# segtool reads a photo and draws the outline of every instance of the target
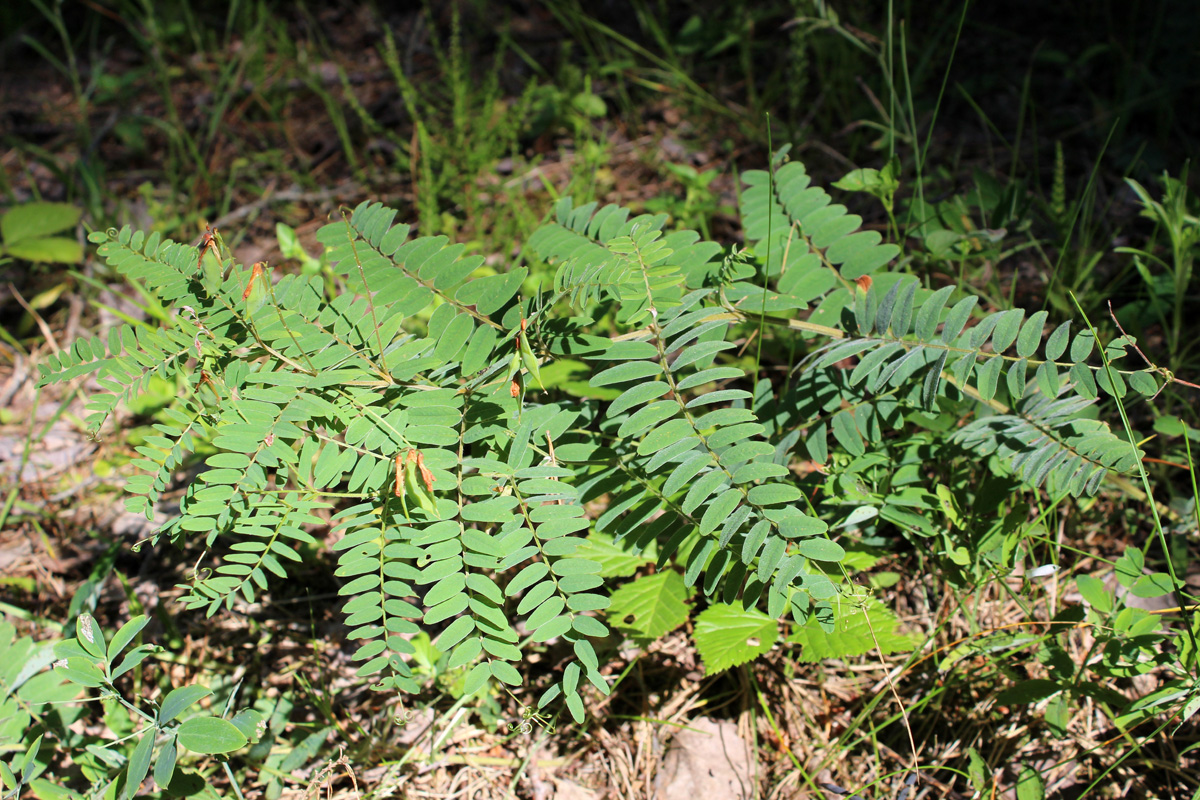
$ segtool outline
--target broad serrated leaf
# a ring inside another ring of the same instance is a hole
[[[640,554],[631,542],[625,540],[617,541],[611,536],[603,533],[592,533],[574,552],[574,556],[589,560],[600,565],[599,575],[603,577],[626,577],[632,575],[642,566],[651,561]]]
[[[883,655],[910,649],[914,646],[914,638],[898,632],[898,618],[875,598],[863,598],[859,604],[851,605],[843,602],[832,632],[825,632],[814,618],[796,629],[787,641],[800,645],[799,660],[808,663],[814,663],[830,658],[846,658],[873,652]]]
[[[696,617],[693,636],[706,669],[706,675],[713,675],[731,667],[745,663],[766,653],[772,648],[778,636],[777,621],[755,609],[745,609],[739,604],[715,603]]]
[[[624,585],[612,594],[606,616],[611,626],[636,639],[655,640],[686,622],[689,609],[686,603],[688,594],[682,576],[674,571],[668,570],[637,579]]]

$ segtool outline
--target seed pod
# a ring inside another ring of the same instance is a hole
[[[201,271],[204,283],[210,292],[217,293],[223,280],[223,266],[220,255],[219,236],[215,229],[208,227],[198,248],[198,256],[197,269]]]
[[[432,495],[433,489],[433,485],[435,478],[432,472],[425,466],[423,454],[417,451],[416,466],[428,492]]]
[[[437,518],[436,500],[432,493],[433,474],[424,466],[423,457],[415,448],[407,451],[404,477],[406,494],[414,498],[418,507],[425,511],[432,517]]]
[[[519,336],[519,353],[526,369],[536,382],[540,388],[544,391],[545,387],[541,380],[538,361],[529,344],[526,334],[522,331]]]
[[[510,363],[506,380],[511,382],[518,375],[521,365],[521,355],[519,351],[513,355],[513,357]]]
[[[253,315],[265,305],[268,297],[270,287],[269,278],[269,268],[265,262],[256,262],[253,266],[250,277],[243,293],[243,298],[246,302],[245,310],[248,315]]]
[[[218,236],[217,230],[211,227],[206,225],[206,230],[202,237],[201,242],[198,247],[199,251],[197,269],[200,269],[203,258],[205,254],[211,252],[217,259],[219,264],[220,258],[219,249],[217,244]]]
[[[250,296],[254,286],[255,279],[263,275],[263,269],[266,262],[255,262],[252,267],[252,272],[242,296],[242,300],[247,300]]]

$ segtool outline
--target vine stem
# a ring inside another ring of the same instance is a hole
[[[697,325],[715,321],[750,322],[756,321],[800,331],[814,333],[837,339],[847,338],[847,334],[841,330],[801,320],[776,318],[751,312],[736,310],[718,311],[698,321]],[[613,337],[613,341],[622,341],[636,339],[652,334],[654,330],[654,326],[647,326]]]
[[[1134,338],[1128,335],[1119,321],[1113,309],[1110,299],[1108,305],[1110,316],[1123,337],[1129,340],[1130,345],[1144,361],[1150,370],[1157,372],[1165,378],[1167,383],[1177,383],[1195,389],[1200,389],[1200,385],[1177,378],[1173,372],[1157,366],[1141,351]],[[1159,391],[1165,388],[1166,383]]]

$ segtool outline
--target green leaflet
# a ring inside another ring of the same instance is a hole
[[[653,381],[648,383],[638,383],[627,389],[615,400],[610,404],[607,412],[609,416],[615,417],[627,410],[644,404],[651,400],[656,399],[670,391],[670,386],[662,381]]]

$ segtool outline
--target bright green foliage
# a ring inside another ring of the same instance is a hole
[[[0,623],[0,756],[24,750],[28,746],[27,735],[32,730],[45,730],[49,723],[48,716],[54,708],[53,704],[60,704],[71,699],[78,693],[78,689],[65,682],[63,676],[45,669],[54,660],[53,643],[36,643],[29,637],[16,637],[14,627],[7,623]],[[59,709],[59,717],[67,717],[65,710]],[[73,714],[66,722],[73,721]]]
[[[778,628],[775,620],[755,608],[746,608],[739,604],[716,603],[697,616],[695,624],[695,638],[697,647],[706,667],[706,674],[710,675],[747,662],[769,651],[778,639]]]
[[[75,238],[55,235],[75,229],[82,214],[82,209],[65,203],[33,202],[16,206],[0,217],[0,264],[5,255],[29,261],[72,264],[83,262],[83,249]]]
[[[148,776],[161,788],[168,786],[176,772],[180,748],[205,755],[226,754],[258,740],[265,728],[262,716],[254,709],[244,709],[230,719],[190,712],[196,702],[213,694],[207,687],[194,684],[172,689],[158,702],[139,707],[140,698],[126,699],[118,685],[119,680],[161,649],[151,644],[136,644],[149,620],[146,616],[134,616],[109,638],[88,613],[76,617],[75,637],[44,646],[34,645],[26,637],[12,641],[12,626],[0,626],[0,687],[7,695],[0,711],[8,710],[0,730],[0,755],[15,754],[8,764],[0,760],[0,777],[7,797],[21,795],[21,786],[30,785],[38,796],[79,796],[53,783],[62,778],[49,769],[54,750],[70,752],[73,763],[91,783],[96,797],[132,798]],[[81,703],[99,699],[106,701],[105,725],[122,733],[109,740],[71,729],[82,713]],[[43,757],[39,749],[44,736],[50,735],[55,744]],[[124,721],[117,712],[123,707],[129,713]],[[75,705],[82,688],[87,695]]]
[[[93,374],[104,391],[90,400],[88,425],[97,432],[118,401],[144,390],[152,375],[179,382],[180,397],[140,448],[130,507],[148,514],[200,441],[215,449],[159,537],[202,537],[210,552],[196,570],[183,604],[210,614],[256,598],[318,544],[309,532],[331,518],[346,622],[361,677],[381,689],[416,691],[410,635],[425,630],[470,694],[492,681],[519,686],[520,641],[562,641],[574,655],[538,704],[560,701],[581,720],[583,683],[607,692],[597,647],[613,627],[641,641],[663,636],[686,620],[689,599],[700,607],[695,636],[710,672],[744,662],[774,645],[784,612],[830,656],[861,652],[862,636],[842,645],[834,630],[854,631],[863,606],[838,599],[844,549],[827,532],[840,502],[880,506],[880,519],[895,522],[904,512],[865,497],[856,486],[866,470],[895,470],[896,485],[915,483],[928,452],[999,456],[993,468],[1077,494],[1094,491],[1108,469],[1128,470],[1138,453],[1099,422],[1078,416],[1101,392],[1155,391],[1149,373],[1109,374],[1087,364],[1092,338],[1063,325],[1044,336],[1045,312],[979,315],[973,296],[952,303],[953,286],[931,291],[884,267],[901,253],[828,198],[794,161],[775,173],[748,172],[743,202],[749,252],[721,258],[723,248],[691,231],[664,231],[665,218],[563,200],[527,246],[556,269],[552,290],[527,294],[525,266],[497,274],[445,237],[412,238],[393,210],[367,202],[319,230],[329,274],[271,275],[228,260],[217,237],[202,250],[125,230],[93,234],[101,255],[175,309],[170,328],[121,328],[100,339],[83,339],[42,366],[42,384]],[[808,355],[782,386],[748,379],[733,328],[744,321],[780,327]],[[892,460],[893,432],[916,420],[926,425],[939,414],[978,417],[959,432],[929,432]],[[826,467],[838,493],[823,499],[819,482],[798,479],[789,466],[806,457]],[[878,611],[880,644],[904,646],[883,610]],[[567,363],[574,388],[567,391],[555,363]],[[201,746],[221,732],[205,729],[191,741]]]
[[[800,646],[799,660],[812,663],[828,658],[843,658],[873,652],[883,655],[912,648],[915,643],[913,637],[898,632],[898,621],[895,615],[874,598],[866,597],[858,600],[846,599],[838,614],[834,630],[827,633],[814,619],[797,629],[788,640]]]
[[[612,594],[611,603],[608,614],[613,626],[636,640],[653,641],[675,629],[687,621],[689,609],[687,603],[688,591],[679,572],[665,571],[639,578],[623,586]]]

